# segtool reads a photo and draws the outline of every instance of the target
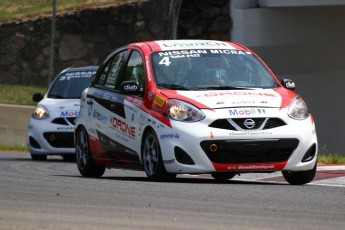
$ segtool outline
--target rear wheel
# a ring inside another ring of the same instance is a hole
[[[144,170],[149,179],[155,181],[164,181],[174,179],[176,176],[176,174],[170,174],[166,172],[163,162],[162,157],[159,141],[157,137],[157,136],[153,130],[149,130],[146,134],[144,138],[144,140],[142,148],[142,158]]]
[[[219,173],[211,173],[211,175],[215,180],[219,181],[223,181],[231,179],[236,175],[236,173],[228,172],[223,172]]]
[[[317,166],[316,162],[315,165],[312,170],[294,172],[292,171],[284,171],[282,172],[283,176],[288,183],[292,185],[301,185],[306,184],[310,182],[314,179],[316,172]]]
[[[105,167],[103,166],[96,165],[91,154],[88,136],[87,132],[84,128],[80,128],[77,132],[76,139],[76,160],[79,172],[84,177],[100,177],[104,174],[105,170]]]

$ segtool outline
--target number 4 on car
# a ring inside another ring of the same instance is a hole
[[[99,68],[91,85],[83,91],[80,103],[80,111],[75,128],[75,143],[77,164],[82,177],[101,177],[107,168],[143,169],[149,179],[157,181],[172,180],[179,174],[210,174],[216,180],[228,180],[241,173],[270,172],[281,171],[288,183],[297,185],[309,183],[315,177],[318,146],[314,120],[302,98],[294,92],[295,86],[294,81],[287,79],[279,80],[255,53],[243,45],[225,41],[203,40],[162,40],[129,44],[112,52]]]

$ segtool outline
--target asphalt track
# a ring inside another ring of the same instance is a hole
[[[49,157],[46,162],[35,162],[31,160],[28,153],[0,152],[0,230],[78,229],[211,229],[318,229],[343,230],[345,226],[345,166],[320,166],[315,179],[312,183],[304,186],[292,186],[287,184],[278,173],[266,174],[244,174],[224,183],[217,183],[206,174],[197,176],[185,175],[179,175],[176,181],[167,183],[149,182],[143,172],[114,169],[108,170],[102,178],[97,179],[81,178],[74,162],[65,162],[59,157]]]

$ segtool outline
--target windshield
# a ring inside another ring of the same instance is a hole
[[[80,98],[81,94],[85,88],[89,86],[89,85],[93,79],[96,72],[97,71],[91,70],[93,71],[85,71],[67,72],[60,74],[55,80],[49,90],[47,97],[50,98],[69,99]]]
[[[220,50],[197,49],[193,50],[185,50],[163,51],[156,52],[152,54],[153,69],[156,83],[159,88],[167,88],[184,90],[197,89],[232,89],[255,88],[272,88],[277,87],[276,81],[267,69],[251,52],[243,50],[232,50],[228,49]]]

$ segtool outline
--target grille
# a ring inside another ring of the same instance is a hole
[[[259,129],[263,123],[266,119],[264,118],[253,118],[255,119],[250,119],[252,120],[256,123],[255,124],[253,128],[251,128],[251,130],[255,129]],[[245,120],[247,120],[247,118],[239,118],[235,119],[232,119],[236,124],[237,125],[242,129],[248,129],[244,124]]]
[[[254,127],[250,129],[248,128],[244,125],[244,121],[248,119],[249,118],[238,118],[234,119],[219,119],[211,123],[209,126],[210,127],[224,129],[237,131],[235,130],[261,130],[270,129],[286,125],[284,121],[279,118],[251,118],[255,123]],[[263,123],[265,125],[262,127]]]
[[[223,129],[232,130],[236,130],[236,128],[232,125],[231,125],[227,119],[219,119],[215,121],[208,126],[210,127]]]
[[[61,117],[59,118],[55,118],[52,122],[52,123],[60,125],[67,125],[65,126],[75,125],[75,123],[76,117],[71,117],[65,118]]]
[[[211,161],[215,163],[256,163],[273,162],[277,162],[286,161],[297,147],[299,143],[298,139],[264,139],[262,140],[238,140],[230,141],[226,140],[214,141],[204,141],[200,144],[203,150]],[[210,146],[215,143],[217,147],[216,151],[210,151]]]
[[[278,127],[286,125],[286,123],[282,120],[278,118],[270,118],[266,123],[264,129],[269,129]]]
[[[46,140],[52,147],[59,148],[74,148],[74,139],[73,132],[46,132],[48,133],[44,133],[43,135]]]

